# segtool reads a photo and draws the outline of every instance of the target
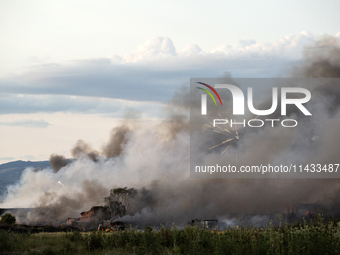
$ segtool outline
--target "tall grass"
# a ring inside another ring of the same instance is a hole
[[[196,227],[187,227],[180,229],[175,226],[169,227],[162,227],[158,230],[148,227],[143,231],[131,229],[125,231],[108,233],[102,232],[96,232],[82,233],[78,232],[68,233],[19,234],[10,232],[0,231],[0,252],[19,252],[24,254],[146,254],[261,254],[340,254],[340,223],[333,221],[324,221],[320,214],[316,220],[308,223],[306,221],[292,225],[287,224],[276,226],[272,223],[267,226],[260,228],[250,226],[229,228],[223,231],[213,231]]]

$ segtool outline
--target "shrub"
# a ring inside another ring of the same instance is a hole
[[[81,233],[79,231],[75,231],[72,233],[66,233],[66,238],[70,240],[76,242],[74,241],[79,241],[83,239]]]
[[[9,213],[5,213],[2,217],[0,221],[0,222],[10,224],[14,224],[16,222],[16,218],[10,214]]]
[[[12,233],[8,232],[4,230],[0,230],[0,252],[5,251],[7,251],[11,249],[12,245]]]
[[[92,250],[103,248],[103,242],[104,237],[102,233],[100,232],[92,232],[91,234],[87,235],[84,239],[85,242],[89,251],[94,251]]]

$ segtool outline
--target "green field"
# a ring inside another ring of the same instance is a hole
[[[319,214],[318,219],[309,223],[305,222],[292,225],[287,224],[279,226],[269,225],[262,228],[250,227],[240,227],[230,228],[223,231],[213,231],[196,227],[187,227],[179,230],[176,226],[169,228],[162,227],[157,231],[148,226],[144,231],[131,229],[126,231],[109,233],[103,232],[95,232],[41,233],[32,234],[28,233],[16,233],[4,230],[0,230],[0,253],[21,254],[134,254],[260,254],[333,254],[340,254],[340,223],[333,221],[325,222]]]

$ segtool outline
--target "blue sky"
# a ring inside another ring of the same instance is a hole
[[[99,149],[108,138],[110,130],[130,112],[137,112],[143,121],[155,121],[162,117],[162,104],[170,99],[174,91],[189,82],[190,77],[220,77],[228,73],[233,77],[288,77],[292,64],[300,63],[305,50],[327,34],[340,39],[339,17],[340,1],[322,1],[272,1],[267,0],[249,1],[77,1],[2,0],[0,4],[0,111],[0,137],[2,144],[0,151],[0,163],[13,159],[46,160],[52,152],[70,156],[69,150],[78,139],[83,139]]]

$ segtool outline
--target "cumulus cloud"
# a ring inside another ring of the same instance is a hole
[[[140,44],[137,49],[136,51],[124,55],[123,60],[126,62],[137,62],[143,60],[157,60],[159,59],[172,57],[177,55],[177,53],[173,43],[168,37],[153,37],[155,38],[148,39],[144,44]]]
[[[181,56],[186,56],[184,57],[196,54],[201,54],[199,53],[203,54],[203,51],[202,50],[198,45],[194,44],[190,44],[188,45],[182,49],[178,51],[178,54]]]
[[[283,76],[292,63],[301,61],[303,54],[303,48],[314,44],[319,37],[306,31],[297,34],[289,34],[272,43],[266,42],[257,42],[253,40],[240,40],[233,45],[223,44],[209,51],[202,50],[198,45],[192,44],[188,45],[182,49],[176,49],[174,43],[168,37],[155,37],[138,46],[137,50],[121,56],[113,55],[107,58],[99,59],[79,60],[66,64],[50,64],[42,65],[27,73],[20,75],[0,79],[0,88],[3,93],[12,94],[85,96],[90,97],[121,99],[135,101],[143,101],[166,102],[170,97],[184,82],[188,82],[190,77],[220,77],[226,72],[232,73],[234,77],[270,77]],[[0,108],[5,112],[24,111],[27,105],[34,107],[34,103],[26,98],[19,101],[12,98],[5,98]],[[57,102],[48,103],[49,107],[61,110],[69,109],[82,111],[101,108],[102,104],[89,102],[85,105],[74,104],[72,100],[64,98],[66,104],[56,107]],[[339,46],[340,32],[332,37]],[[11,100],[17,101],[19,106],[11,105]],[[35,107],[44,108],[40,106]]]
[[[303,31],[299,34],[290,34],[283,37],[273,43],[263,42],[257,42],[253,40],[239,40],[236,44],[232,45],[225,44],[219,46],[211,51],[213,53],[223,53],[228,56],[233,58],[248,57],[265,57],[263,56],[272,57],[276,57],[294,60],[302,59],[303,50],[306,46],[313,45],[318,38],[313,34],[307,31]],[[338,34],[334,36],[339,40]]]

